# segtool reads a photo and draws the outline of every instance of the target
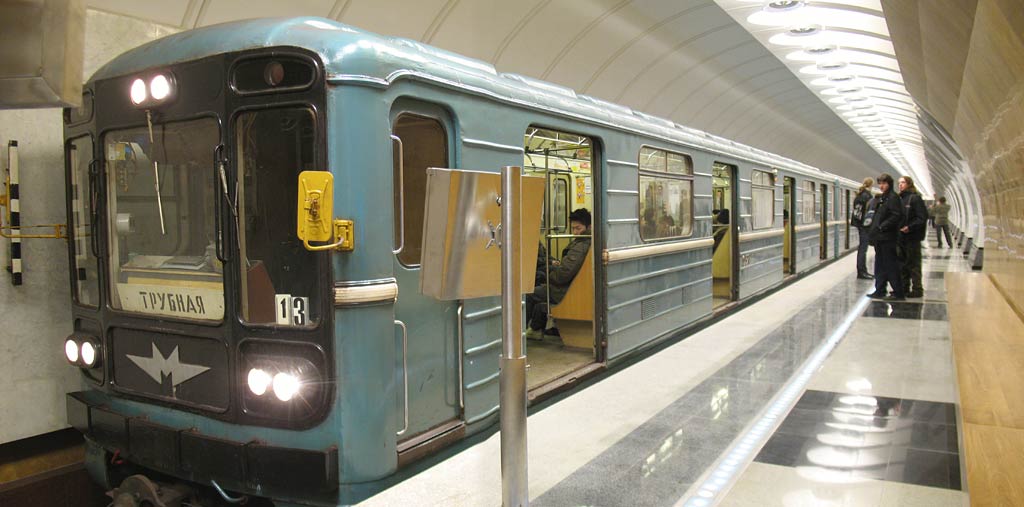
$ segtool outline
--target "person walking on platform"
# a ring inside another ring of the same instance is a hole
[[[864,223],[864,218],[868,210],[869,204],[873,196],[871,191],[874,181],[872,178],[865,178],[860,188],[853,203],[853,209],[850,221],[850,225],[857,228],[858,233],[857,270],[857,279],[872,279],[873,275],[869,273],[866,267],[866,255],[868,246],[868,228]]]
[[[897,250],[899,231],[903,224],[903,209],[901,201],[893,189],[894,181],[890,174],[884,173],[877,180],[881,193],[876,197],[873,209],[869,210],[869,241],[875,249],[875,291],[866,296],[873,298],[882,298],[893,301],[901,301],[905,300],[901,278],[901,265]],[[887,296],[887,284],[892,287],[892,296]]]
[[[900,229],[899,244],[902,254],[902,264],[901,275],[903,286],[903,291],[906,297],[915,298],[923,297],[922,272],[922,249],[921,242],[925,239],[928,215],[926,206],[911,177],[903,176],[898,179],[899,195],[903,205],[904,223]]]
[[[942,238],[944,234],[948,248],[953,248],[949,229],[948,216],[950,207],[946,202],[945,197],[939,197],[937,203],[933,206],[931,214],[934,220],[934,224],[937,240],[937,244],[938,248],[942,248]]]

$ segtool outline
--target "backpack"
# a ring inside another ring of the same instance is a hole
[[[868,209],[862,220],[862,227],[869,228],[871,227],[876,211],[878,200],[874,198],[868,203]]]
[[[851,219],[851,225],[858,227],[862,227],[868,224],[864,224],[864,202],[855,202],[853,207]]]

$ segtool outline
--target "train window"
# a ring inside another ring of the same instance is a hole
[[[805,180],[801,184],[801,205],[802,223],[808,224],[817,222],[815,215],[817,207],[816,203],[817,195],[815,192],[815,182]]]
[[[752,187],[752,208],[751,213],[753,229],[760,229],[771,228],[774,224],[774,185],[775,183],[773,174],[765,171],[754,170],[751,177]]]
[[[93,233],[96,189],[90,177],[89,171],[93,155],[93,142],[91,136],[83,136],[70,141],[66,147],[66,159],[70,172],[69,206],[72,218],[72,244],[74,255],[72,262],[72,273],[74,273],[74,294],[76,302],[82,305],[94,307],[98,305],[99,297],[98,264],[92,247]]]
[[[113,308],[139,313],[204,320],[222,320],[224,311],[222,267],[215,254],[214,206],[217,196],[213,181],[212,154],[220,139],[218,123],[212,118],[197,119],[111,131],[103,136],[107,184],[111,304]]]
[[[301,171],[318,170],[315,153],[316,123],[313,111],[304,107],[259,110],[243,113],[236,119],[235,132],[240,188],[238,202],[241,303],[240,311],[244,321],[259,324],[286,324],[292,326],[314,326],[319,317],[318,255],[305,249],[295,233],[298,175]]]
[[[423,211],[425,202],[426,172],[427,167],[448,167],[448,143],[445,129],[441,122],[433,118],[407,113],[402,113],[395,121],[394,134],[402,140],[404,158],[401,165],[395,160],[393,165],[395,186],[394,199],[394,209],[395,223],[394,233],[396,246],[404,240],[403,247],[398,256],[400,262],[406,266],[418,266],[420,262],[422,245]],[[398,229],[399,222],[398,218],[404,211],[404,232]],[[400,180],[404,182],[403,192],[399,192],[397,186]],[[405,170],[401,179],[398,172],[401,166]],[[400,151],[393,150],[396,157]],[[403,200],[399,202],[400,195]]]
[[[639,217],[641,239],[647,241],[690,236],[692,232],[693,180],[692,159],[687,155],[654,148],[644,147],[639,152]]]
[[[551,222],[553,229],[559,232],[566,232],[568,225],[568,200],[569,200],[567,179],[563,178],[559,178],[552,181],[553,192],[552,213]]]

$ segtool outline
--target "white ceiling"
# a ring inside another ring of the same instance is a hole
[[[581,92],[763,149],[857,180],[890,169],[890,165],[765,46],[712,0],[288,0],[163,0],[157,3],[122,0],[86,0],[89,7],[185,29],[245,18],[276,16],[322,16],[387,35],[407,37],[492,63],[500,72],[511,72],[548,80]]]

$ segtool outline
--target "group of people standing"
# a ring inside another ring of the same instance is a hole
[[[927,225],[931,221],[936,228],[936,232],[944,231],[947,244],[952,248],[948,226],[949,207],[944,197],[939,197],[929,210],[909,175],[900,177],[897,184],[890,175],[882,173],[877,180],[880,192],[876,195],[871,192],[874,182],[871,178],[865,178],[853,204],[851,225],[857,228],[859,236],[859,245],[857,257],[858,279],[875,279],[875,290],[868,297],[896,301],[923,297],[922,272],[922,242],[925,238]],[[866,252],[868,244],[875,248],[874,275],[866,270]],[[937,233],[940,247],[942,236]]]

